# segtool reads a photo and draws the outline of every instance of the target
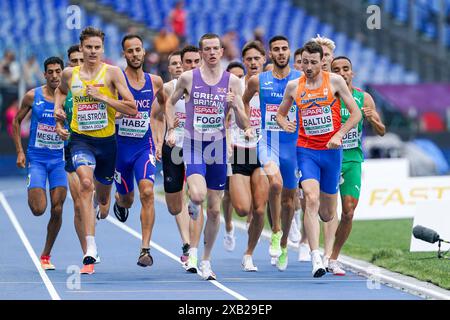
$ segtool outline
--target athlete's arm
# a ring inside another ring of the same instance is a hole
[[[284,92],[283,100],[279,106],[277,113],[276,119],[279,126],[285,131],[292,133],[296,131],[296,121],[292,122],[287,120],[287,116],[289,111],[292,106],[294,99],[294,95],[297,89],[298,79],[289,81]]]
[[[55,90],[54,111],[54,116],[57,124],[59,122],[63,124],[66,119],[66,114],[64,110],[64,104],[68,93],[70,89],[70,80],[72,76],[72,72],[73,68],[69,67],[64,69],[62,74],[61,81],[59,85]]]
[[[369,122],[379,136],[384,136],[384,135],[386,131],[385,125],[383,123],[379,114],[376,110],[376,106],[374,101],[372,97],[369,93],[365,92],[364,93],[364,105],[362,109],[363,112],[365,117]]]
[[[188,90],[188,86],[190,83],[190,78],[192,78],[192,71],[188,71],[183,73],[179,78],[175,87],[169,99],[167,99],[165,114],[167,126],[167,143],[170,147],[174,146],[176,141],[174,132],[175,124],[174,119],[175,121],[175,107],[174,107],[178,100],[180,100],[184,93]]]
[[[343,124],[338,132],[331,138],[327,144],[328,149],[335,149],[339,148],[342,144],[342,139],[349,130],[354,127],[358,124],[362,117],[361,112],[355,101],[352,96],[345,81],[341,76],[334,74],[330,74],[330,80],[335,92],[335,96],[342,99],[350,113],[349,119]]]
[[[234,109],[235,115],[236,123],[238,127],[246,131],[250,128],[249,117],[245,111],[244,106],[242,99],[242,87],[239,79],[234,75],[230,75],[230,79],[229,88],[231,94],[230,98],[229,106]],[[228,114],[230,110],[228,107]]]
[[[12,137],[15,145],[17,156],[16,165],[20,168],[25,168],[25,164],[26,160],[21,140],[20,130],[20,126],[22,121],[32,108],[35,93],[34,92],[34,88],[26,93],[22,100],[20,108],[18,112],[14,118],[12,126],[13,130]]]
[[[151,76],[156,93],[156,99],[154,99],[151,112],[150,119],[153,136],[155,141],[156,149],[156,159],[160,162],[161,156],[161,151],[164,132],[164,111],[167,98],[165,91],[163,82],[161,77],[152,75]]]
[[[133,116],[137,115],[137,108],[133,96],[128,87],[124,76],[121,70],[117,67],[112,66],[108,66],[107,74],[111,82],[118,92],[122,98],[122,100],[115,99],[99,93],[99,89],[92,85],[86,85],[86,93],[95,99],[99,100],[105,103],[113,108],[117,111],[121,113]]]
[[[259,92],[259,75],[254,75],[249,79],[245,90],[242,98],[245,110],[246,113],[249,118],[250,116],[250,102],[254,95],[258,92]]]

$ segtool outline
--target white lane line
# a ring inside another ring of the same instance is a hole
[[[114,218],[109,216],[105,219],[111,223],[128,233],[141,240],[141,234]],[[220,283],[216,280],[207,281],[220,289],[226,292],[234,297],[239,300],[248,300],[247,298],[232,290]],[[170,258],[176,261],[177,263],[182,264],[182,263],[179,259],[179,257],[164,248],[152,241],[150,243],[152,247],[159,251]]]
[[[0,193],[0,201],[7,214],[26,249],[29,255],[40,275],[53,301],[54,300],[61,300],[61,299],[53,285],[51,281],[45,272],[41,267],[40,262],[36,254],[23,230],[7,200],[3,193]]]

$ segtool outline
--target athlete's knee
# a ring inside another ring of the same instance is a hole
[[[336,212],[334,209],[330,208],[321,208],[319,211],[320,219],[324,222],[329,222],[335,218],[336,218]]]
[[[63,203],[61,202],[57,202],[59,203],[52,204],[51,210],[51,214],[54,215],[62,215],[63,207]]]
[[[281,205],[284,210],[294,210],[294,202],[292,198],[284,197],[283,197],[281,201]]]
[[[31,210],[34,216],[40,216],[44,214],[46,209],[45,206],[37,204],[29,204]]]
[[[259,217],[264,218],[264,216],[266,209],[265,211],[265,206],[260,206],[262,207],[259,207],[253,210],[253,218],[255,217]]]
[[[140,198],[142,203],[148,203],[152,204],[154,201],[154,194],[153,187],[151,186],[146,186],[140,190]]]
[[[277,179],[273,179],[270,185],[270,193],[275,194],[280,194],[282,190],[283,185],[281,180]]]
[[[343,211],[341,215],[341,220],[345,222],[349,222],[353,220],[354,214],[354,208],[353,210],[347,211]]]
[[[172,203],[167,203],[168,210],[170,214],[175,216],[182,212],[182,204],[180,203],[170,202]]]
[[[208,219],[214,219],[212,220],[219,219],[220,219],[220,209],[216,208],[208,208],[207,211],[207,215]]]
[[[318,193],[310,192],[305,194],[305,199],[306,205],[310,205],[317,206],[320,204],[320,196]]]
[[[93,180],[89,178],[82,178],[84,179],[80,179],[80,193],[93,192],[94,188]]]
[[[198,205],[202,204],[206,197],[206,193],[200,192],[191,192],[190,195],[190,199],[194,204]]]
[[[131,208],[132,205],[134,201],[134,195],[132,194],[129,194],[125,195],[119,196],[120,202],[120,206],[124,208]]]
[[[234,207],[234,208],[238,216],[243,217],[247,216],[250,212],[250,208],[244,205],[238,204]]]

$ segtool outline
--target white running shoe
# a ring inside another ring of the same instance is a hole
[[[271,259],[270,263],[272,266],[276,266],[278,260],[279,259],[275,257],[271,257]]]
[[[296,220],[295,217],[292,220],[292,221],[288,236],[288,240],[295,244],[299,242],[301,238],[301,234]]]
[[[251,255],[244,255],[242,261],[242,263],[243,271],[248,272],[254,272],[258,271],[258,268],[253,264],[252,257]]]
[[[317,278],[321,277],[326,274],[326,272],[320,253],[316,252],[315,254],[313,253],[311,254],[312,258],[312,267],[313,265],[312,273],[313,277]]]
[[[96,259],[95,257],[96,261],[95,260],[94,264],[98,264],[101,263],[101,260],[99,255],[97,253]]]
[[[299,250],[298,261],[311,261],[311,257],[309,244],[301,243],[299,245]]]
[[[337,260],[335,260],[329,259],[327,271],[332,273],[337,276],[345,276],[346,273],[344,269],[343,270]]]
[[[184,265],[184,267],[187,272],[194,273],[198,273],[197,263],[198,263],[197,257],[192,255],[189,255],[187,262]]]
[[[230,233],[226,232],[224,237],[224,241],[223,242],[225,250],[231,252],[235,249],[235,245],[236,243],[234,233],[234,228]]]
[[[190,199],[188,206],[188,212],[190,216],[193,220],[197,220],[198,216],[200,212],[200,205],[198,205],[194,204]]]
[[[211,267],[210,261],[208,260],[202,260],[200,264],[200,268],[201,274],[204,280],[216,280],[216,276],[212,270]]]

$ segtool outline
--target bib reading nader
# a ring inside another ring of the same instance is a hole
[[[93,79],[88,81],[80,78],[80,65],[73,68],[71,85],[70,89],[73,96],[73,114],[70,126],[73,132],[93,137],[102,138],[112,136],[115,132],[115,110],[111,107],[103,102],[95,99],[86,94],[86,88],[88,84],[98,88],[100,93],[111,98],[117,99],[117,93],[111,91],[106,84],[105,80],[107,68],[107,64],[103,64],[99,72]]]

